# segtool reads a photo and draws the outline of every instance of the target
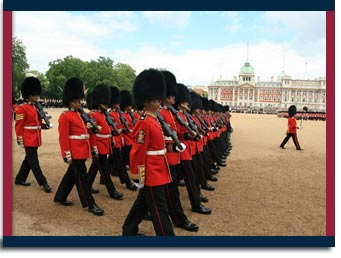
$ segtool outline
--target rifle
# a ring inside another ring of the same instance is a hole
[[[119,114],[120,118],[120,122],[125,126],[127,133],[132,131],[130,129],[127,121],[123,115],[123,112],[119,109],[117,109],[117,111]]]
[[[196,123],[191,116],[187,111],[184,111],[184,113],[186,117],[189,122],[189,124],[193,131],[195,131],[199,137],[195,137],[194,140],[200,140],[200,136],[199,135],[200,133],[204,135],[207,133],[202,129],[203,128],[198,127]]]
[[[117,127],[117,123],[114,122],[111,117],[107,110],[104,110],[103,113],[104,113],[107,124],[113,128],[113,131],[110,133],[113,135],[119,135],[120,133],[119,134],[119,129]]]
[[[183,150],[183,147],[180,142],[175,131],[171,130],[170,125],[166,123],[162,115],[159,112],[155,113],[157,114],[158,121],[159,121],[162,127],[163,131],[166,136],[171,137],[174,143],[179,149],[179,150]]]
[[[47,116],[45,110],[44,112],[42,104],[38,101],[36,102],[35,103],[35,104],[37,108],[39,117],[41,118],[39,119],[43,119],[46,125],[47,130],[49,127],[50,129],[50,124],[51,124],[49,120],[53,117],[49,116]]]
[[[195,116],[196,116],[200,123],[203,131],[205,132],[206,135],[209,130],[205,123],[204,122],[197,113]]]
[[[130,117],[131,115],[132,121],[133,126],[135,126],[136,122],[136,119],[132,111],[130,111],[129,113]]]
[[[194,133],[193,131],[190,127],[188,123],[183,120],[178,113],[178,112],[173,106],[169,105],[170,106],[166,106],[169,108],[173,115],[175,115],[175,116],[177,120],[180,124],[180,125],[184,126],[191,135],[194,135],[195,131]]]
[[[92,118],[84,111],[82,107],[80,107],[78,111],[81,113],[81,117],[86,124],[88,124],[88,122],[91,126],[91,128],[94,132],[95,133],[100,131],[100,128],[99,127],[93,118]]]

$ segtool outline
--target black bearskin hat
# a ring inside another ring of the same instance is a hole
[[[295,105],[291,105],[288,109],[288,111],[289,117],[293,117],[297,112],[297,109]]]
[[[86,97],[86,101],[87,107],[89,110],[95,109],[97,107],[94,107],[92,97],[92,93],[88,93]]]
[[[191,100],[191,108],[192,110],[200,108],[199,109],[203,108],[202,107],[202,101],[200,96],[195,92],[190,92]]]
[[[32,76],[30,77],[26,77],[21,86],[21,90],[22,96],[25,100],[26,99],[30,96],[39,95],[41,94],[41,84],[39,80],[39,79],[36,78]]]
[[[178,84],[178,95],[177,95],[175,100],[177,104],[181,103],[182,102],[186,102],[190,103],[191,101],[190,94],[188,88],[183,84]]]
[[[120,92],[118,88],[114,86],[110,86],[111,95],[110,106],[112,106],[114,104],[120,104],[120,100],[121,96]]]
[[[135,79],[133,87],[133,91],[134,101],[137,109],[142,109],[144,101],[153,100],[163,100],[166,95],[166,86],[165,79],[162,73],[155,69],[149,69],[141,72]]]
[[[120,93],[120,107],[122,110],[126,107],[128,106],[132,106],[133,105],[132,101],[132,97],[129,91],[127,90],[122,90]]]
[[[76,78],[72,78],[67,81],[66,82],[63,91],[63,103],[67,106],[70,104],[68,103],[75,99],[83,99],[84,97],[84,92],[83,83],[80,79]]]
[[[100,84],[95,87],[92,92],[92,99],[94,108],[96,108],[101,104],[110,106],[110,102],[111,92],[109,86],[104,84]]]
[[[305,112],[308,112],[308,107],[306,106],[304,106],[303,109]]]
[[[206,111],[210,110],[209,109],[209,102],[207,98],[205,97],[203,97],[202,100],[202,108]]]
[[[216,111],[215,102],[214,100],[209,100],[209,110],[216,112],[214,111]]]
[[[166,97],[172,96],[176,97],[178,94],[178,86],[176,80],[176,78],[173,73],[170,72],[166,70],[162,71],[161,71],[165,79],[166,85]]]

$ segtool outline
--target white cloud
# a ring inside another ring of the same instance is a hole
[[[101,55],[106,55],[106,50],[101,48],[98,43],[105,39],[114,39],[122,36],[126,33],[132,32],[137,29],[132,12],[91,12],[86,14],[57,11],[59,12],[14,12],[13,19],[13,35],[18,36],[25,46],[27,46],[26,53],[28,61],[31,65],[30,69],[38,70],[44,73],[48,68],[48,62],[60,58],[70,55],[86,60],[96,59]]]
[[[233,33],[238,31],[240,28],[240,26],[235,24],[231,25],[227,25],[225,28],[226,30]]]
[[[326,17],[325,12],[265,12],[263,17],[265,22],[267,23],[265,27],[266,27],[268,32],[272,33],[276,32],[278,35],[282,33],[288,33],[289,30],[294,35],[288,35],[293,37],[292,47],[303,54],[307,56],[315,55],[317,51],[321,50],[321,43],[324,48],[326,39]]]
[[[213,79],[217,79],[221,75],[223,79],[233,79],[233,76],[238,76],[240,69],[246,60],[245,44],[232,44],[222,48],[199,50],[201,49],[187,51],[183,53],[175,54],[170,53],[167,49],[161,49],[146,45],[134,51],[127,51],[119,50],[115,51],[114,55],[119,60],[125,63],[129,63],[138,73],[145,69],[152,67],[170,69],[176,76],[178,81],[190,85],[208,85]],[[249,46],[249,61],[254,68],[256,79],[259,75],[261,80],[270,80],[272,75],[276,79],[278,75],[282,70],[283,58],[283,45],[269,42],[261,42],[256,45]],[[293,49],[288,49],[286,54],[285,71],[294,78],[298,78],[302,79],[307,78],[313,79],[321,76],[325,76],[325,59],[316,58],[312,58],[308,60],[298,54]],[[308,64],[306,68],[305,65],[306,60]]]
[[[191,12],[185,11],[174,12],[172,11],[147,11],[143,12],[143,14],[150,22],[157,23],[162,23],[169,26],[182,27],[186,26],[188,24],[190,16],[191,16]]]
[[[72,13],[68,12],[14,12],[13,27],[13,35],[19,37],[27,47],[26,54],[32,69],[45,72],[49,61],[71,55],[85,60],[96,59],[100,56],[114,57],[115,62],[129,63],[138,73],[149,67],[165,68],[174,72],[180,82],[190,85],[206,85],[221,75],[225,79],[233,79],[233,76],[237,76],[246,59],[246,42],[238,42],[219,48],[197,49],[193,44],[192,49],[182,50],[181,47],[186,38],[183,34],[174,34],[167,44],[162,45],[157,42],[151,43],[140,39],[134,50],[124,46],[111,52],[99,43],[104,42],[109,42],[117,37],[123,36],[138,29],[137,14],[130,12]],[[260,76],[262,80],[269,80],[273,75],[275,79],[282,69],[283,57],[285,52],[285,71],[295,78],[314,78],[325,75],[326,64],[325,57],[325,40],[323,36],[315,36],[315,40],[306,40],[303,45],[300,37],[305,33],[297,33],[292,44],[287,41],[276,43],[264,41],[249,45],[249,60],[255,71],[256,77]],[[155,21],[168,20],[183,20],[178,24],[186,24],[191,14],[187,12],[145,12],[144,14]],[[270,14],[265,15],[269,21],[273,19],[275,24],[287,22],[288,26],[294,26],[291,20],[281,14]],[[222,13],[229,18],[239,20],[239,13]],[[238,24],[231,23],[231,30],[237,30]],[[305,21],[299,27],[309,27]],[[302,46],[311,50],[301,51]]]

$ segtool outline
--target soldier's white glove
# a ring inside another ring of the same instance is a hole
[[[94,159],[98,159],[98,154],[99,154],[97,146],[93,146],[93,149],[91,153],[92,154],[92,158]]]
[[[64,162],[68,163],[66,164],[71,164],[72,162],[71,152],[69,151],[65,151],[66,156],[63,158]]]
[[[51,123],[50,122],[48,129],[50,129],[54,127],[55,126]]]
[[[177,145],[175,148],[175,149],[177,152],[181,152],[185,151],[186,147],[187,146],[183,143],[180,143],[182,147],[182,150],[179,149]]]
[[[303,128],[303,126],[299,127],[300,130],[304,129]]]
[[[139,182],[139,180],[133,180],[133,184],[139,189],[140,189],[144,188],[144,183]]]
[[[18,136],[17,143],[20,148],[24,148],[23,140],[22,136]]]

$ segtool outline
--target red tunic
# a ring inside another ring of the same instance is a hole
[[[167,107],[163,107],[160,111],[160,113],[163,117],[166,123],[170,125],[171,130],[175,131],[176,133],[177,129],[175,119],[171,112]],[[180,153],[178,152],[167,152],[166,155],[169,165],[175,165],[180,164]],[[165,142],[168,143],[173,143],[173,140],[169,137],[165,137]]]
[[[145,186],[156,186],[163,185],[167,184],[171,182],[171,177],[170,173],[169,168],[165,154],[157,155],[148,155],[147,151],[160,151],[165,150],[165,144],[163,132],[161,126],[157,120],[157,118],[147,114],[147,115],[141,117],[137,122],[134,129],[133,135],[134,143],[131,150],[130,155],[130,168],[132,174],[139,174],[139,167],[145,167]]]
[[[105,155],[107,154],[111,154],[111,140],[112,136],[111,132],[112,130],[106,121],[104,113],[98,110],[94,110],[96,111],[90,113],[90,117],[94,118],[96,122],[100,127],[101,125],[101,131],[91,136],[93,140],[96,144],[98,149],[98,153],[101,154]]]
[[[213,132],[213,128],[211,122],[209,118],[209,115],[208,115],[204,118],[205,120],[208,124],[208,126],[210,130],[210,132],[208,136],[208,140],[213,140],[214,138],[214,133],[216,132]]]
[[[124,144],[125,146],[129,146],[133,144],[133,133],[131,132],[126,132],[128,133],[124,133],[123,136]],[[125,118],[128,124],[128,127],[132,130],[133,130],[133,126],[132,119],[129,113],[125,112],[122,112],[122,114]]]
[[[204,137],[203,137],[198,141],[196,141],[196,145],[197,149],[198,152],[202,152],[203,150],[203,141]],[[192,118],[195,122],[198,127],[201,127],[200,121],[198,119],[195,115],[190,116],[192,117]]]
[[[42,122],[42,119],[39,118],[36,106],[33,104],[25,103],[18,106],[15,111],[16,113],[16,120],[15,129],[17,140],[22,137],[24,146],[27,147],[36,147],[41,146],[42,142],[41,132],[41,128],[45,126]]]
[[[297,133],[296,128],[297,130],[296,121],[295,117],[289,117],[288,120],[288,133]]]
[[[110,112],[110,115],[114,121],[115,122],[117,123],[117,128],[119,129],[123,129],[125,128],[123,124],[121,123],[119,113],[116,111],[114,110]],[[120,134],[112,137],[112,141],[113,141],[115,149],[116,148],[122,148],[123,146],[123,138],[122,134]]]
[[[59,134],[59,143],[62,157],[66,157],[67,152],[71,152],[72,159],[86,159],[90,157],[92,148],[95,144],[92,142],[90,143],[89,137],[90,132],[86,126],[79,112],[69,110],[62,113],[59,118],[58,122],[59,124],[58,128]],[[74,139],[78,137],[80,139]]]
[[[192,153],[190,141],[184,139],[184,134],[188,133],[188,131],[185,126],[182,126],[177,120],[175,116],[174,119],[176,121],[176,125],[178,137],[180,141],[184,143],[186,145],[186,149],[182,152],[180,154],[180,159],[183,160],[192,160]],[[186,122],[188,122],[186,117],[184,113],[180,112],[179,111],[179,116]]]

